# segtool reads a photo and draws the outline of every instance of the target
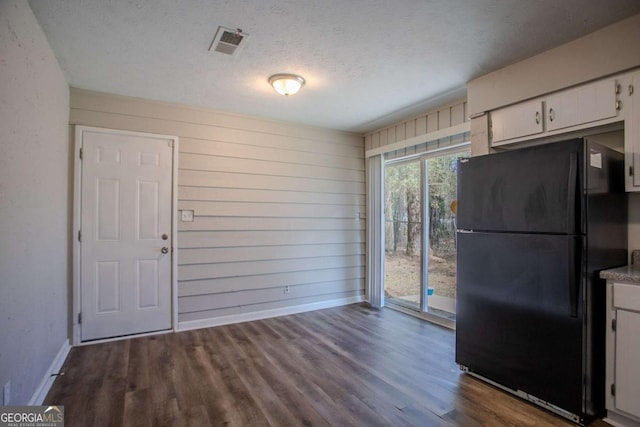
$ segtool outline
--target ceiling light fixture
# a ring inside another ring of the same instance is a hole
[[[285,96],[292,95],[298,92],[305,83],[305,79],[298,75],[292,74],[276,74],[271,76],[268,80],[269,82],[277,92]]]

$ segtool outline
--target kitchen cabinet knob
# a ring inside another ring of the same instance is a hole
[[[555,117],[555,113],[553,108],[550,108],[549,111],[549,120],[552,122],[553,121]]]
[[[537,111],[535,115],[535,120],[536,124],[540,124],[540,112]]]
[[[621,105],[622,107],[621,101],[617,100],[619,101],[616,101],[616,109],[617,111],[621,110]]]
[[[633,95],[634,91],[634,85],[630,85],[629,84],[628,89],[629,96]]]
[[[169,251],[168,247],[163,247],[161,250],[162,254],[167,254]]]

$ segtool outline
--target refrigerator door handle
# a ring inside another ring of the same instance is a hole
[[[569,156],[568,190],[567,193],[567,233],[572,233],[577,232],[576,227],[576,217],[575,210],[577,194],[576,195],[577,179],[577,152],[571,152]]]
[[[568,280],[569,302],[569,309],[570,317],[577,318],[578,316],[578,306],[580,283],[581,278],[578,270],[581,266],[580,258],[577,258],[578,251],[576,250],[579,243],[579,239],[575,239],[569,246],[569,251]]]

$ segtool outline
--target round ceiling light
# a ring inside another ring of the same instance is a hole
[[[277,92],[285,96],[292,95],[298,92],[303,85],[305,84],[305,80],[301,76],[293,74],[276,74],[271,76],[268,80],[269,82]]]

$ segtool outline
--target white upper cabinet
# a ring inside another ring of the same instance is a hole
[[[543,122],[543,104],[541,100],[536,100],[525,102],[512,106],[493,111],[491,114],[491,121],[492,141],[495,143],[521,137],[539,134],[544,131]]]
[[[491,145],[496,146],[559,134],[610,123],[617,120],[623,120],[620,112],[621,104],[619,100],[621,87],[616,78],[609,78],[560,91],[543,97],[495,110],[490,113],[490,131]]]
[[[621,85],[621,97],[625,112],[625,161],[627,174],[626,187],[626,191],[640,191],[640,88],[640,70],[626,76]]]
[[[551,131],[616,117],[617,113],[616,95],[617,89],[616,79],[608,79],[565,90],[546,98],[547,131]]]
[[[621,128],[624,122],[625,181],[626,191],[640,191],[640,68],[626,73],[560,91],[537,98],[494,110],[489,113],[489,140],[492,147],[504,146],[534,140],[556,141],[565,136],[580,136],[584,132],[594,128],[607,125]]]

